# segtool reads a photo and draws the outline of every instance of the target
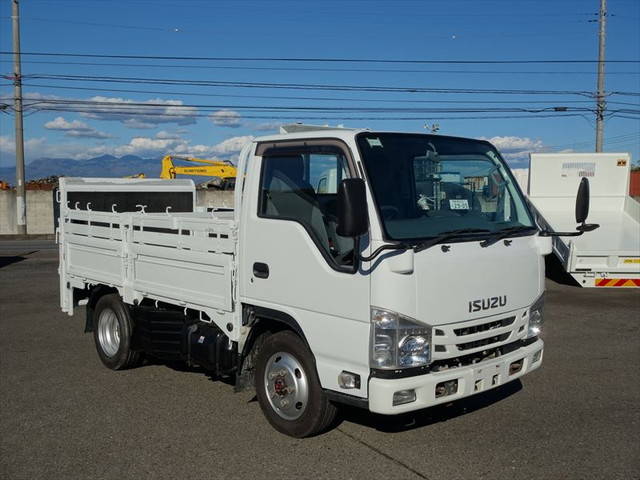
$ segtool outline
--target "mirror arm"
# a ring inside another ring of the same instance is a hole
[[[583,234],[584,233],[583,231],[567,232],[554,232],[545,230],[541,230],[539,235],[542,237],[554,237],[575,236],[579,236]]]
[[[354,242],[353,251],[353,265],[350,272],[352,274],[358,273],[360,266],[361,262],[361,258],[359,253],[361,242],[361,237],[357,236],[352,238]]]
[[[577,227],[575,232],[554,232],[546,230],[542,230],[539,235],[543,237],[550,237],[573,236],[580,236],[586,232],[593,231],[601,226],[598,224],[587,224],[583,223]]]
[[[374,259],[381,253],[386,250],[405,250],[412,247],[405,244],[386,244],[379,247],[370,255],[366,257],[358,254],[358,260],[363,261],[370,261]]]

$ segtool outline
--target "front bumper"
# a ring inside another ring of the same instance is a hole
[[[542,362],[543,341],[539,338],[535,342],[494,359],[489,359],[472,365],[413,377],[394,379],[370,378],[369,383],[369,408],[371,412],[391,415],[425,408],[439,404],[449,402],[491,389],[520,377],[538,368]],[[393,396],[396,391],[414,389],[417,399],[410,403],[393,406]],[[458,380],[457,393],[436,397],[436,385],[451,380]],[[522,367],[516,372],[510,373],[511,364],[522,359]],[[534,356],[538,353],[538,359],[534,362]]]

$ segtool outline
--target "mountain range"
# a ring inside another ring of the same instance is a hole
[[[66,158],[43,158],[32,161],[25,166],[26,181],[53,176],[104,177],[121,177],[143,173],[148,177],[159,177],[161,166],[161,158],[143,158],[133,155],[127,155],[119,158],[111,155],[105,155],[83,160],[77,160]],[[0,167],[0,180],[4,180],[11,184],[15,184],[15,167]]]

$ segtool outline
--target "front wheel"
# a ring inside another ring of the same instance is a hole
[[[335,406],[329,402],[321,387],[316,371],[313,356],[304,343],[294,332],[283,331],[269,336],[259,351],[255,379],[256,392],[261,409],[272,426],[280,432],[293,437],[302,438],[321,433],[329,427],[335,419],[337,411]]]

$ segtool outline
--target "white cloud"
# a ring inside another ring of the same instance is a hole
[[[241,116],[238,112],[231,110],[219,110],[208,117],[215,125],[225,127],[233,128],[237,128],[241,126]]]
[[[528,160],[529,153],[542,151],[546,150],[542,140],[534,140],[528,137],[508,136],[495,136],[491,138],[481,137],[494,145],[501,153],[511,166],[524,166]]]
[[[174,133],[163,130],[161,131],[160,131],[155,134],[155,138],[160,139],[179,139],[182,137],[176,132]]]
[[[228,155],[236,153],[239,153],[243,146],[255,138],[252,136],[248,135],[246,136],[242,136],[232,137],[225,140],[212,147],[212,152],[217,154],[224,155]]]
[[[98,131],[97,130],[83,131],[71,130],[67,132],[66,131],[65,136],[74,137],[92,138],[99,139],[105,139],[112,138],[112,136],[104,132]]]
[[[114,97],[94,96],[88,100],[96,103],[85,107],[81,105],[77,107],[84,111],[80,114],[86,118],[92,118],[101,120],[118,121],[132,128],[147,128],[165,123],[174,123],[180,125],[194,124],[197,111],[195,107],[187,106],[180,100],[155,98],[143,101]]]
[[[48,101],[61,99],[61,97],[54,95],[46,95],[36,92],[28,92],[23,94],[24,108],[34,105],[35,109],[44,105],[49,106],[53,105],[53,103]],[[13,97],[8,95],[1,95],[0,98],[1,101],[9,101],[13,102]]]
[[[130,155],[151,155],[158,152],[164,152],[175,147],[176,144],[181,141],[170,139],[160,139],[144,137],[135,137],[130,140],[129,144],[117,146],[113,149],[115,156]]]
[[[279,132],[279,128],[283,125],[283,123],[277,122],[265,122],[254,126],[253,129],[257,131],[272,131]]]
[[[45,123],[44,126],[47,129],[61,131],[65,132],[65,136],[72,137],[78,137],[104,139],[112,137],[104,132],[99,131],[91,127],[85,123],[78,120],[68,121],[60,116],[51,121]]]
[[[24,94],[25,108],[32,111],[40,109],[45,110],[67,108],[79,113],[82,117],[100,120],[117,121],[129,128],[138,129],[150,129],[162,124],[195,125],[198,111],[196,107],[186,106],[182,100],[154,98],[146,100],[136,100],[119,97],[94,96],[87,99],[83,99],[46,95],[35,92]],[[0,100],[6,101],[13,100],[9,95],[0,96]],[[96,103],[86,103],[87,101]]]
[[[48,129],[59,130],[89,130],[90,128],[87,124],[78,120],[74,120],[70,122],[65,120],[63,117],[57,117],[53,120],[45,123],[44,127]]]
[[[101,147],[89,150],[89,157],[98,154],[110,153],[117,156],[128,155],[135,155],[149,157],[171,154],[185,155],[209,158],[219,157],[229,159],[236,158],[242,147],[254,137],[246,136],[233,137],[213,145],[191,144],[189,140],[173,135],[163,135],[167,132],[160,132],[154,137],[133,137],[128,144],[105,149]]]
[[[144,122],[134,118],[128,118],[122,122],[126,127],[134,129],[151,129],[156,128],[156,125],[152,123]]]
[[[207,158],[235,159],[245,143],[252,140],[253,136],[246,136],[232,137],[214,145],[192,144],[189,140],[176,136],[168,135],[173,138],[165,138],[138,136],[131,138],[129,142],[124,144],[112,145],[105,144],[92,147],[76,143],[66,143],[52,144],[45,138],[33,138],[25,141],[25,155],[28,161],[43,158],[68,158],[80,160],[107,154],[118,156],[131,155],[154,158],[169,154],[175,154],[197,156]],[[15,144],[12,138],[8,136],[1,136],[0,141],[0,164],[9,165],[14,164]]]
[[[506,136],[496,136],[488,139],[488,141],[495,145],[501,152],[508,153],[527,151],[526,152],[539,150],[543,148],[543,142],[540,140],[533,140],[528,137]]]

